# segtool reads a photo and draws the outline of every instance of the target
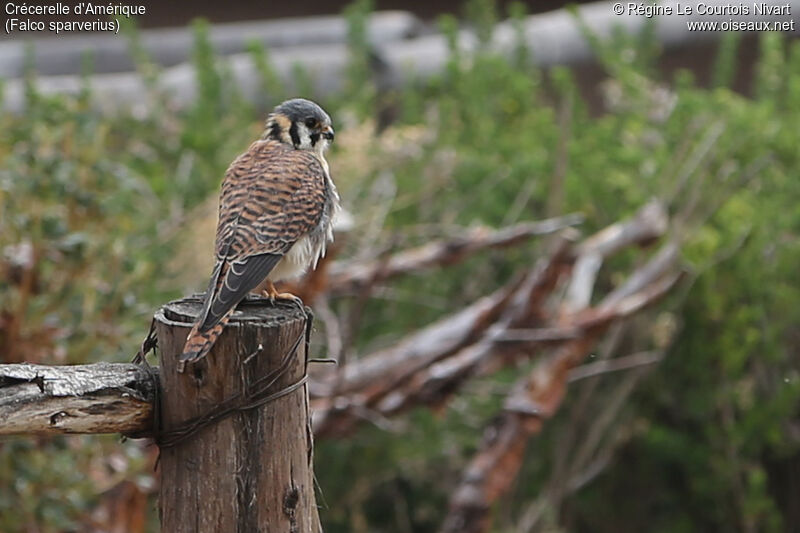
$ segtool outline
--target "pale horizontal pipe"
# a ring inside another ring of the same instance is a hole
[[[611,36],[616,27],[635,34],[654,21],[656,42],[666,51],[679,48],[716,42],[725,35],[725,31],[689,31],[688,21],[725,22],[731,19],[738,21],[785,22],[791,19],[790,15],[769,15],[715,16],[678,14],[676,1],[659,4],[672,7],[672,13],[650,17],[629,12],[628,2],[623,2],[625,13],[615,15],[612,2],[596,2],[577,7],[574,13],[566,9],[530,16],[521,21],[522,39],[531,52],[532,63],[544,67],[581,64],[593,61],[595,52],[584,30],[602,39]],[[415,23],[407,38],[373,40],[370,65],[379,86],[384,89],[401,87],[441,73],[450,56],[447,38],[443,34],[419,32]],[[313,93],[323,98],[340,90],[344,86],[349,58],[346,43],[337,41],[326,43],[314,38],[296,40],[289,46],[274,49],[271,57],[276,74],[289,91],[295,91],[297,67],[313,75]],[[92,75],[89,83],[96,96],[92,103],[100,110],[112,114],[126,108],[146,109],[150,103],[150,92],[139,74],[129,71]],[[264,94],[260,73],[249,54],[238,52],[228,56],[232,72],[244,97],[263,108],[270,107],[277,95]],[[173,95],[173,104],[179,107],[191,105],[197,92],[193,67],[186,61],[164,69],[158,81],[158,89]],[[40,77],[36,87],[45,94],[79,93],[86,85],[78,73]],[[507,21],[497,25],[490,46],[500,54],[510,58],[520,41],[513,24]],[[6,111],[21,112],[25,106],[25,82],[21,79],[9,79],[4,86],[3,106]],[[457,40],[459,49],[466,55],[476,51],[478,41],[473,31],[460,30]],[[788,0],[790,12],[800,10],[800,0]],[[12,70],[18,68],[12,64],[5,68]]]

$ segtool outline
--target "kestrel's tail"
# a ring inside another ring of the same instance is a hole
[[[204,331],[200,331],[200,321],[194,325],[188,336],[181,355],[178,362],[177,368],[178,372],[183,372],[187,363],[192,363],[201,359],[207,355],[210,350],[228,322],[233,309],[232,307],[214,326]]]
[[[246,295],[264,280],[283,255],[275,253],[264,253],[250,256],[231,262],[225,259],[218,260],[209,282],[202,309],[195,324],[189,334],[177,366],[178,373],[183,371],[187,363],[196,361],[206,356],[226,325],[233,310]]]

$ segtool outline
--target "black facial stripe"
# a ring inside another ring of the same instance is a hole
[[[269,134],[269,138],[280,141],[281,139],[281,131],[280,126],[277,122],[273,122],[271,126]]]
[[[312,133],[310,136],[311,145],[312,147],[316,145],[316,144],[319,140],[320,136],[320,133]]]
[[[289,132],[293,145],[297,148],[300,144],[300,139],[298,131],[298,127],[296,122],[292,122]]]

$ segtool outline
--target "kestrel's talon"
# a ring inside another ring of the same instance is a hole
[[[266,283],[266,288],[262,290],[262,295],[269,299],[270,303],[274,306],[275,304],[275,300],[279,297],[279,293],[272,282],[268,280]]]
[[[276,289],[271,281],[267,281],[267,287],[262,292],[263,295],[269,299],[271,304],[274,306],[277,300],[286,300],[291,301],[299,307],[305,315],[305,305],[301,298],[291,293],[285,292],[280,292]]]

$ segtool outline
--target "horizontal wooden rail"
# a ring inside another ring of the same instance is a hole
[[[151,429],[156,385],[153,378],[156,374],[150,374],[143,368],[134,364],[98,363],[86,365],[52,366],[28,364],[0,364],[0,435],[48,433],[138,433]]]

